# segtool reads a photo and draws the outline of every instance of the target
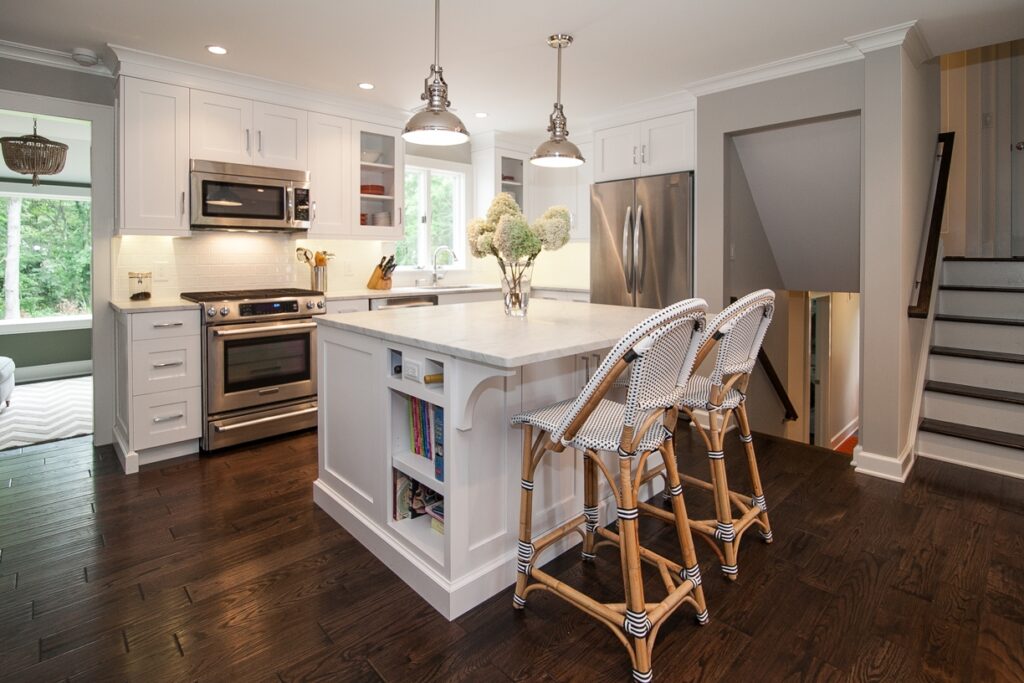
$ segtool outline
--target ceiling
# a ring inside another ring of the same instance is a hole
[[[565,53],[563,99],[571,129],[587,128],[587,121],[619,106],[679,91],[695,81],[839,45],[847,37],[915,20],[934,55],[1024,37],[1024,0],[736,0],[713,2],[698,0],[522,0],[509,4],[471,0],[444,0],[441,9],[441,63],[451,87],[450,98],[471,131],[491,129],[538,134],[546,125],[555,90],[555,54],[544,42],[549,32],[572,32],[577,42]],[[363,102],[414,109],[432,58],[433,3],[428,0],[293,0],[287,4],[274,0],[37,0],[5,3],[0,39],[66,52],[80,46],[100,51],[109,43],[334,92]],[[204,51],[207,44],[224,45],[230,54],[217,58]],[[369,93],[355,88],[361,80],[377,84]],[[473,117],[478,110],[491,114],[486,120]]]

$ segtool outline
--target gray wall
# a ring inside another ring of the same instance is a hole
[[[0,58],[0,89],[40,95],[96,104],[114,106],[114,79],[70,70],[54,68],[32,63]]]
[[[30,333],[0,335],[0,355],[11,357],[18,368],[76,361],[86,361],[91,359],[91,329],[85,329]]]

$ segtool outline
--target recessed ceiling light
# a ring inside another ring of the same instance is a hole
[[[487,118],[488,114],[485,112],[478,112],[474,114],[476,118]]]
[[[360,89],[367,90],[371,90],[375,88],[374,84],[367,82],[362,82],[357,84]]]
[[[215,45],[209,45],[205,48],[212,54],[219,55],[224,55],[228,53],[227,49],[221,46]]]

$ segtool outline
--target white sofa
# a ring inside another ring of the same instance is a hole
[[[15,364],[11,358],[0,356],[0,411],[10,404],[10,400],[15,384]]]

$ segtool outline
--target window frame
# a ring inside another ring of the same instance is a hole
[[[444,266],[446,270],[467,270],[469,257],[467,230],[466,229],[472,209],[472,189],[473,168],[471,164],[410,155],[406,155],[402,186],[404,187],[405,175],[411,171],[423,172],[426,176],[426,185],[429,189],[431,171],[449,174],[458,174],[462,176],[462,202],[456,201],[452,208],[456,210],[453,228],[456,243],[453,247],[458,260]],[[431,223],[432,216],[429,201],[425,208],[426,222],[421,221],[417,236],[417,250],[418,260],[429,247],[425,243],[430,237],[422,227]],[[401,272],[420,272],[432,269],[428,254],[426,263],[398,266],[397,270]],[[415,208],[418,215],[423,216],[424,207],[407,207],[405,213],[410,214],[410,209]]]

